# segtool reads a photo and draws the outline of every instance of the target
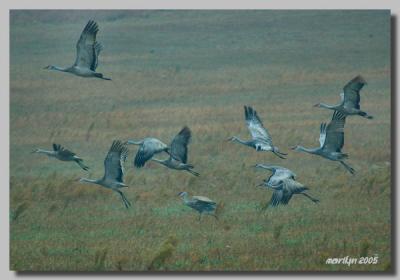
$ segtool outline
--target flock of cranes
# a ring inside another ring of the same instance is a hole
[[[80,182],[96,184],[109,189],[119,194],[126,208],[130,208],[131,204],[121,189],[129,186],[124,183],[124,166],[128,153],[127,145],[138,145],[139,147],[133,162],[136,168],[141,168],[150,160],[163,165],[170,169],[186,171],[195,176],[199,176],[198,172],[194,171],[194,166],[188,163],[188,146],[192,133],[186,125],[173,139],[169,145],[156,138],[145,138],[141,140],[129,140],[125,142],[118,140],[113,141],[104,161],[104,175],[100,180],[81,178]],[[346,84],[341,95],[341,102],[336,105],[330,105],[319,103],[313,106],[334,110],[330,123],[321,123],[320,127],[319,148],[308,148],[298,145],[291,148],[296,151],[310,153],[332,161],[337,161],[353,175],[356,171],[344,161],[349,156],[341,151],[344,145],[344,124],[347,116],[358,115],[371,120],[372,116],[360,109],[360,91],[366,83],[362,76],[357,76]],[[90,20],[85,27],[77,43],[77,57],[73,66],[65,68],[49,65],[45,69],[67,72],[82,77],[92,77],[107,80],[112,80],[95,71],[98,65],[98,57],[103,45],[96,41],[96,36],[99,29],[96,22]],[[270,171],[271,175],[258,186],[268,188],[273,190],[272,198],[264,208],[288,204],[293,195],[298,194],[306,197],[315,203],[320,201],[307,193],[308,188],[296,180],[296,173],[284,167],[274,165],[256,164],[254,167]],[[287,153],[283,153],[272,142],[272,137],[264,126],[256,111],[250,106],[244,106],[245,121],[251,135],[251,140],[246,141],[234,136],[227,140],[251,147],[258,152],[268,151],[282,159],[286,159]],[[194,209],[199,213],[199,220],[204,212],[217,218],[215,212],[218,204],[205,196],[194,196],[189,198],[187,191],[178,193],[185,205]],[[39,153],[65,161],[75,161],[85,172],[89,169],[77,155],[58,144],[53,144],[53,152],[37,148],[33,153]],[[153,156],[166,152],[169,157],[164,160],[158,159]]]

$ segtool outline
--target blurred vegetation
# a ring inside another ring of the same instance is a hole
[[[10,269],[21,271],[119,271],[172,270],[186,271],[233,270],[257,271],[264,270],[388,270],[391,266],[391,233],[390,58],[390,24],[388,11],[166,11],[12,11],[10,34],[10,173]],[[168,142],[185,124],[191,128],[193,136],[189,149],[189,160],[202,175],[198,178],[151,163],[139,171],[131,166],[136,147],[130,147],[126,181],[130,188],[123,190],[133,205],[127,212],[118,195],[100,187],[78,183],[78,177],[98,178],[103,175],[103,160],[113,139],[137,139],[152,135]],[[309,155],[293,152],[288,148],[296,144],[313,147],[318,145],[319,124],[330,120],[332,112],[311,107],[318,102],[336,104],[344,84],[358,74],[363,75],[369,84],[362,90],[361,107],[375,117],[372,121],[353,116],[346,121],[344,152],[350,154],[349,162],[358,172],[352,177],[339,164]],[[75,58],[75,44],[89,17],[99,22],[98,40],[104,44],[98,70],[114,81],[87,79],[41,69],[48,64],[64,66],[72,64]],[[288,206],[259,211],[270,198],[272,192],[254,187],[270,174],[251,167],[257,163],[269,163],[289,167],[321,202],[316,205],[296,195]],[[232,135],[249,137],[243,118],[244,104],[254,106],[270,132],[276,145],[289,154],[287,160],[282,160],[269,153],[261,153],[225,140]],[[204,195],[220,203],[218,211],[219,221],[205,215],[200,223],[195,212],[184,206],[177,195],[181,190],[193,195]],[[63,144],[83,158],[90,167],[90,173],[86,174],[76,165],[29,153],[37,147],[50,149],[53,142]],[[379,255],[379,264],[345,266],[324,264],[328,257],[359,256]]]

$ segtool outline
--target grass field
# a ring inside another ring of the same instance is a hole
[[[10,35],[10,269],[21,271],[123,271],[170,270],[189,271],[231,270],[254,271],[331,271],[354,270],[382,271],[391,269],[391,240],[390,43],[390,15],[387,11],[248,11],[46,11],[12,11]],[[79,177],[99,178],[103,173],[103,161],[113,139],[138,139],[148,136],[158,137],[167,143],[185,124],[191,128],[193,135],[189,150],[189,160],[201,174],[199,178],[152,163],[141,169],[134,169],[131,163],[137,147],[131,147],[127,165],[126,183],[131,187],[124,192],[134,207],[126,210],[117,194],[103,188],[78,182]],[[311,148],[319,145],[319,124],[330,120],[332,111],[312,107],[316,102],[337,103],[343,85],[358,74],[362,74],[369,84],[362,90],[361,107],[375,118],[349,117],[346,122],[344,152],[350,155],[348,162],[357,170],[353,177],[338,163],[290,150],[297,143]],[[264,211],[258,209],[271,198],[272,191],[254,187],[270,174],[251,167],[257,163],[270,163],[289,167],[321,202],[316,205],[302,197],[294,197],[288,206]],[[98,69],[113,81],[86,79],[64,73],[42,70],[47,65],[70,66],[75,59],[75,44],[89,17],[98,21],[100,28],[97,38],[104,46]],[[256,109],[280,150],[289,153],[287,160],[279,159],[271,153],[259,153],[244,146],[226,141],[229,136],[250,137],[244,122],[243,105],[251,105]],[[196,213],[184,205],[177,195],[180,191],[206,196],[219,203],[219,222],[207,215],[199,223]],[[76,165],[29,153],[36,148],[50,149],[53,142],[62,144],[84,158],[91,171],[88,175]],[[376,265],[329,265],[324,262],[331,257],[375,257],[380,258]]]

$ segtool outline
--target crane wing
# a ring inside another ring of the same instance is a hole
[[[187,156],[188,150],[187,146],[190,140],[191,136],[191,132],[189,128],[185,126],[174,138],[170,145],[170,151],[174,158],[181,161],[182,163],[186,163],[187,161]]]
[[[283,179],[282,182],[283,196],[281,202],[283,204],[288,204],[294,193],[300,193],[308,188],[305,187],[300,183],[294,180],[290,179]]]
[[[292,194],[295,193],[299,193],[307,189],[304,185],[294,180],[287,178],[289,179],[286,179],[282,180],[282,186],[285,191]]]
[[[293,193],[284,189],[283,190],[283,196],[281,202],[283,205],[287,205],[292,197],[293,195]]]
[[[320,147],[323,147],[324,144],[326,139],[326,123],[321,123],[320,128],[320,138],[319,136]]]
[[[359,106],[360,100],[360,95],[359,93],[360,91],[366,83],[366,81],[361,76],[357,76],[350,81],[345,85],[343,89],[344,95],[344,106],[349,108],[353,108],[360,109],[360,104]]]
[[[341,150],[344,144],[344,130],[345,120],[346,116],[340,112],[339,111],[335,111],[332,117],[332,118],[331,122],[327,125],[326,130],[326,134],[324,143],[323,148],[335,152],[341,152]]]
[[[104,179],[109,180],[116,181],[121,183],[123,182],[124,168],[124,163],[126,159],[128,153],[128,149],[122,144],[122,142],[118,140],[114,140],[108,153],[104,161],[104,166],[105,170]]]
[[[294,180],[296,176],[292,171],[286,168],[281,167],[277,166],[274,166],[274,170],[272,175],[268,178],[267,183],[270,186],[279,186],[284,179],[289,179],[289,178]]]
[[[93,61],[90,67],[91,70],[94,71],[97,69],[98,63],[98,58],[100,53],[103,48],[102,44],[98,42],[96,42],[94,46],[94,52]]]
[[[90,19],[82,32],[76,46],[77,50],[77,55],[76,60],[74,65],[79,67],[86,68],[91,69],[89,70],[95,71],[98,63],[98,56],[102,48],[101,44],[96,41],[96,36],[98,31],[98,27],[97,23]]]
[[[266,141],[267,143],[272,144],[272,140],[267,130],[263,125],[255,110],[252,107],[248,106],[244,106],[246,123],[251,134],[253,139],[257,139]]]
[[[154,149],[151,149],[145,142],[141,145],[140,146],[138,152],[137,152],[135,157],[134,162],[135,167],[139,168],[144,166],[147,161],[153,157],[154,153]]]
[[[217,203],[213,201],[207,197],[201,196],[193,196],[192,199],[197,201],[204,202],[210,204],[215,204]]]
[[[268,206],[276,207],[277,206],[280,204],[283,198],[283,190],[281,189],[275,189],[273,193],[271,198],[268,204]]]
[[[66,149],[62,146],[59,144],[57,144],[53,143],[53,150],[58,152],[59,154],[60,155],[64,157],[71,157],[75,156],[75,153],[72,152],[67,149]]]
[[[281,179],[282,180],[288,178],[293,178],[297,175],[290,170],[289,169],[277,166],[276,165],[275,170],[274,176]]]

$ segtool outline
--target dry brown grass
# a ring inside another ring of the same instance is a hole
[[[74,59],[74,43],[87,18],[55,24],[50,15],[27,26],[23,21],[29,14],[19,15],[11,27],[10,159],[11,173],[10,184],[11,270],[62,270],[178,270],[182,271],[217,270],[385,270],[391,267],[390,221],[390,108],[389,15],[384,12],[304,12],[201,12],[142,12],[111,20],[101,12],[96,14],[100,25],[99,39],[105,46],[98,70],[113,78],[112,82],[78,78],[71,75],[39,70],[49,63],[69,65]],[[188,159],[202,175],[198,178],[151,163],[139,170],[131,168],[135,147],[130,147],[126,181],[130,188],[124,191],[134,206],[127,212],[117,195],[99,187],[80,184],[76,178],[86,176],[78,166],[30,154],[35,147],[50,148],[53,142],[61,143],[83,157],[91,169],[90,177],[102,177],[104,157],[113,139],[136,139],[152,135],[168,142],[185,124],[194,132]],[[362,107],[375,117],[373,121],[353,116],[346,121],[344,151],[350,155],[349,163],[358,171],[356,176],[349,175],[339,164],[309,155],[292,152],[289,147],[300,143],[306,146],[318,146],[319,124],[330,120],[331,112],[311,107],[318,102],[337,103],[342,85],[357,74],[362,74],[369,83],[362,92]],[[295,197],[288,206],[262,212],[257,209],[270,199],[271,192],[254,187],[269,174],[250,167],[256,163],[270,163],[282,165],[294,170],[298,177],[321,202],[317,206],[300,197]],[[269,153],[258,153],[246,147],[224,141],[231,136],[249,137],[243,118],[243,105],[253,105],[272,135],[275,144],[290,155],[284,161]],[[221,205],[218,223],[211,217],[205,217],[200,224],[195,213],[183,206],[176,194],[181,191],[210,197]],[[327,257],[358,256],[379,254],[379,263],[375,265],[334,266],[324,264]]]

